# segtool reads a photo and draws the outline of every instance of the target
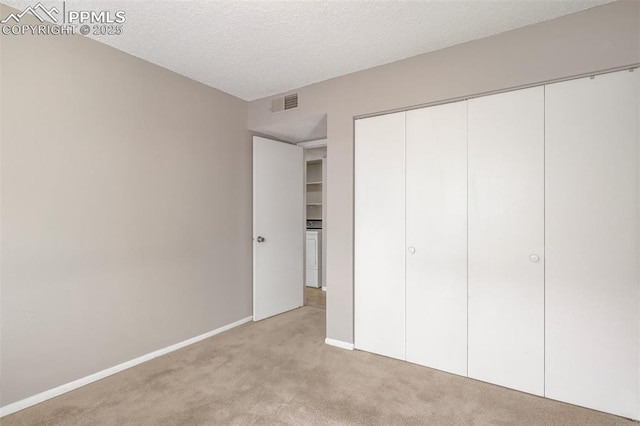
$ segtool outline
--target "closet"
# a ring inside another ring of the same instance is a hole
[[[466,347],[467,343],[467,194],[467,106],[465,101],[429,108],[406,112],[406,245],[406,360],[462,375],[467,373]]]
[[[548,397],[613,413],[636,419],[640,418],[640,378],[638,252],[639,153],[638,146],[640,118],[640,70],[620,72],[546,86],[545,128],[546,132],[546,201],[545,210],[546,230],[546,393]]]
[[[543,396],[544,334],[544,87],[526,89],[469,100],[468,165],[469,169],[468,200],[468,255],[469,377]]]
[[[639,179],[640,72],[627,70],[507,92],[457,102],[355,120],[355,211],[354,218],[355,344],[357,348],[534,394],[636,419],[640,418],[640,288],[638,279],[639,243]]]
[[[354,223],[357,248],[354,253],[354,261],[357,266],[356,281],[364,284],[355,288],[356,293],[354,314],[356,324],[362,325],[358,330],[357,344],[360,349],[399,359],[405,359],[405,168],[405,112],[377,117],[373,120],[361,120],[356,122],[359,138],[367,143],[358,143],[355,147],[355,167],[359,176],[355,183],[355,201],[359,212]]]

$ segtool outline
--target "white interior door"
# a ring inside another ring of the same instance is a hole
[[[468,263],[469,309],[468,373],[470,377],[538,395],[544,394],[544,87],[527,89],[469,100],[469,131],[468,150],[469,184]]]
[[[626,71],[554,84],[546,86],[546,393],[548,397],[636,419],[640,417],[639,365],[638,202],[639,108],[640,72]]]
[[[466,376],[467,372],[467,101],[449,104],[406,112],[406,221],[407,234],[406,309],[406,355],[407,361]]]
[[[298,307],[303,306],[305,221],[304,216],[304,153],[301,147],[258,137],[253,138],[253,237],[254,241],[253,260],[253,299],[254,321],[260,320]]]
[[[354,327],[356,348],[400,359],[405,359],[405,194],[404,188],[405,176],[405,112],[358,120],[355,123],[355,195],[354,246],[355,316]]]

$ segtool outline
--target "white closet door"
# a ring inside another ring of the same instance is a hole
[[[622,72],[548,85],[546,91],[546,393],[548,397],[636,419],[640,417],[639,375],[638,226],[638,179],[639,73]]]
[[[407,242],[406,299],[406,355],[408,361],[466,376],[467,372],[467,101],[426,108],[407,112],[406,167]]]
[[[400,359],[405,359],[405,112],[358,120],[355,123],[355,208],[354,229],[355,331],[355,344],[356,348]]]
[[[542,396],[544,388],[544,92],[542,87],[533,88],[469,100],[469,222],[468,226],[469,274],[469,323],[468,372],[470,377]]]

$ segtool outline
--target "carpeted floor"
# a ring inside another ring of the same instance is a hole
[[[326,292],[321,289],[322,288],[305,287],[305,298],[304,305],[318,308],[322,309],[326,309]]]
[[[635,423],[621,418],[541,398],[399,361],[359,351],[348,351],[325,345],[325,313],[321,308],[305,307],[259,322],[244,325],[2,419],[2,425],[97,425],[262,424],[329,425],[350,424],[385,425],[631,425]]]

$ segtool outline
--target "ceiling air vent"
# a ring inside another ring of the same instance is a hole
[[[298,93],[293,93],[295,94],[291,94],[284,97],[284,109],[287,110],[295,108],[299,107],[298,106]]]
[[[272,99],[271,104],[271,112],[278,112],[298,108],[298,93],[294,93],[281,97]]]

